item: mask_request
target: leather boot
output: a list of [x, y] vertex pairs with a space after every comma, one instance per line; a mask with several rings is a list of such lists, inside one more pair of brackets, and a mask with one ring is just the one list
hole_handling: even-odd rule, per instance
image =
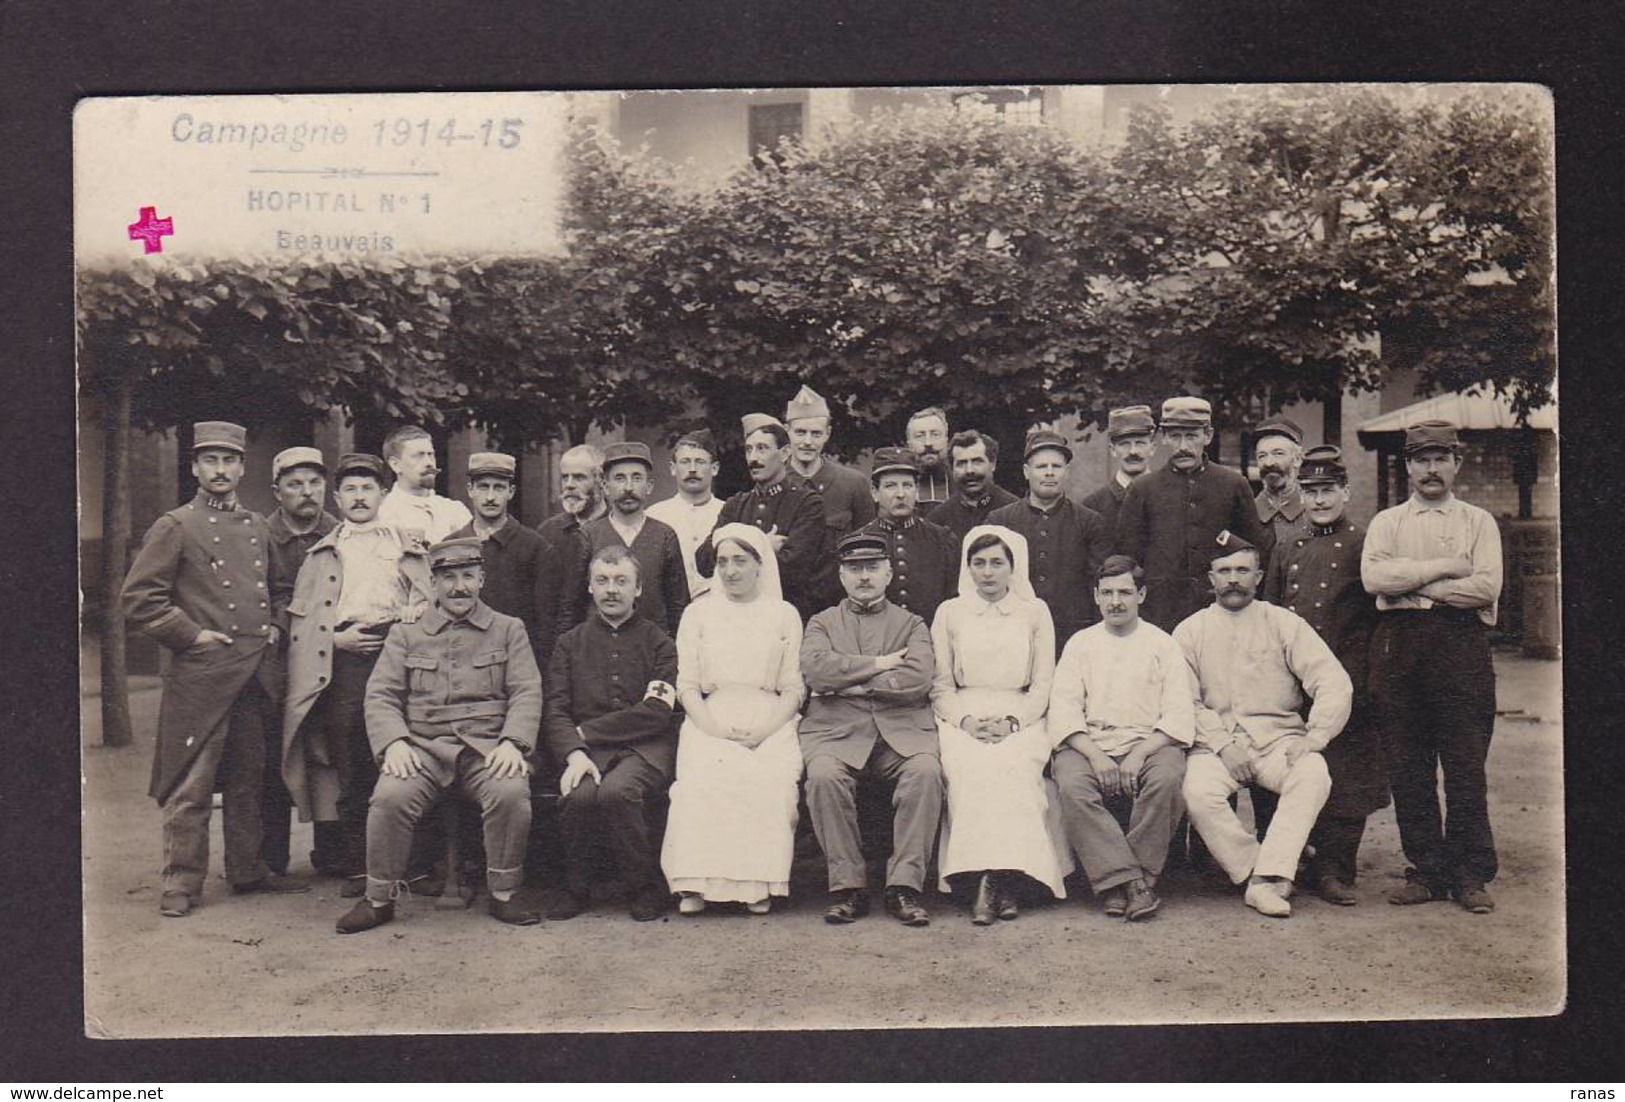
[[996, 905], [997, 888], [994, 873], [984, 873], [979, 882], [972, 908], [972, 923], [981, 926], [990, 926], [997, 920]]

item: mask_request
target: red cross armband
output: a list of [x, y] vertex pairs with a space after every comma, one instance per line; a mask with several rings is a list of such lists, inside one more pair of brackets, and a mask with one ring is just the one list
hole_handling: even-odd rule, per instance
[[670, 684], [660, 680], [651, 680], [647, 685], [643, 699], [659, 701], [669, 708], [675, 708], [676, 698], [676, 689]]

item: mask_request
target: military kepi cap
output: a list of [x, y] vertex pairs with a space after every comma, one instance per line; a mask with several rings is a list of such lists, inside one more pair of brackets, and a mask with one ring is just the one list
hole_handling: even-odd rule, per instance
[[381, 457], [365, 453], [348, 453], [341, 456], [333, 468], [334, 480], [340, 480], [348, 474], [368, 474], [378, 479], [381, 485], [386, 478], [387, 466]]
[[326, 467], [322, 452], [317, 448], [306, 446], [297, 446], [282, 450], [274, 458], [272, 464], [272, 479], [274, 483], [284, 472], [303, 466], [313, 467], [325, 473]]
[[443, 540], [431, 545], [428, 552], [431, 570], [451, 569], [471, 565], [479, 565], [483, 563], [483, 541], [477, 537], [470, 536]]
[[1256, 427], [1253, 434], [1255, 441], [1270, 436], [1284, 436], [1296, 443], [1301, 445], [1303, 440], [1303, 430], [1296, 423], [1285, 417], [1276, 417], [1265, 420]]
[[857, 531], [847, 534], [840, 539], [837, 546], [837, 552], [840, 563], [848, 563], [887, 559], [888, 555], [887, 543], [884, 537], [878, 534]]
[[1061, 432], [1048, 428], [1036, 428], [1029, 431], [1025, 439], [1023, 454], [1024, 459], [1029, 458], [1038, 451], [1048, 448], [1061, 451], [1069, 463], [1074, 455], [1067, 439]]
[[1212, 415], [1211, 404], [1206, 400], [1191, 396], [1175, 396], [1164, 401], [1161, 411], [1161, 424], [1163, 428], [1178, 427], [1207, 427], [1211, 425]]
[[1237, 553], [1251, 550], [1257, 553], [1259, 549], [1246, 539], [1227, 530], [1223, 530], [1218, 534], [1210, 554], [1210, 560], [1217, 560]]
[[1304, 454], [1298, 477], [1299, 486], [1332, 484], [1347, 485], [1347, 471], [1342, 459], [1341, 449], [1330, 444], [1310, 448]]
[[246, 450], [246, 429], [241, 425], [224, 421], [201, 421], [194, 424], [193, 429], [194, 441], [192, 447], [193, 452], [208, 448], [231, 450], [243, 455]]
[[1108, 415], [1107, 434], [1109, 440], [1115, 440], [1127, 436], [1151, 434], [1155, 430], [1156, 424], [1149, 406], [1141, 404], [1111, 410]]
[[802, 418], [821, 417], [830, 417], [830, 409], [825, 399], [810, 387], [803, 385], [793, 399], [788, 403], [784, 418], [786, 424]]
[[632, 461], [641, 463], [651, 470], [654, 468], [650, 450], [645, 443], [638, 441], [623, 441], [607, 444], [604, 448], [604, 457], [603, 466], [606, 471], [611, 465], [619, 462]]
[[899, 447], [881, 447], [874, 450], [871, 471], [871, 481], [878, 481], [883, 474], [891, 472], [904, 472], [917, 476], [919, 472], [918, 458], [911, 449]]
[[714, 436], [707, 427], [682, 433], [673, 444], [673, 449], [686, 445], [701, 449], [714, 460], [718, 453]]
[[744, 415], [741, 420], [743, 435], [748, 438], [752, 433], [771, 426], [775, 426], [787, 432], [784, 425], [776, 418], [769, 414], [757, 412]]
[[1452, 451], [1460, 451], [1461, 444], [1456, 426], [1444, 420], [1432, 420], [1422, 422], [1408, 428], [1405, 435], [1404, 454], [1409, 456], [1428, 449], [1444, 449]]
[[468, 477], [472, 479], [483, 476], [505, 478], [511, 481], [516, 477], [517, 461], [513, 455], [497, 452], [476, 452], [469, 456], [467, 467]]

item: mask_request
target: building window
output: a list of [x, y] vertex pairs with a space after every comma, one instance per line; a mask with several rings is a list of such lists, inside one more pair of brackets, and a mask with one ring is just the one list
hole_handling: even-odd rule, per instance
[[780, 163], [779, 143], [784, 139], [801, 140], [804, 130], [804, 106], [799, 103], [755, 105], [748, 107], [749, 147], [752, 163], [759, 167]]
[[1011, 124], [1031, 126], [1041, 125], [1043, 120], [1043, 93], [1041, 89], [985, 89], [972, 92], [959, 93], [954, 96], [955, 108], [968, 113], [984, 113], [998, 116]]

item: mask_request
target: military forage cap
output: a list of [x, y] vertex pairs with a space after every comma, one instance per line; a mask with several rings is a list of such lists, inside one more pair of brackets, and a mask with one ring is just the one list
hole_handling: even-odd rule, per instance
[[804, 385], [787, 406], [784, 419], [787, 424], [798, 419], [816, 417], [830, 417], [830, 409], [825, 399], [809, 387]]
[[1162, 427], [1207, 427], [1211, 425], [1212, 412], [1210, 403], [1205, 400], [1190, 396], [1177, 396], [1166, 400], [1162, 405], [1161, 416]]
[[748, 413], [742, 417], [741, 422], [743, 435], [747, 438], [753, 433], [769, 426], [777, 426], [784, 430], [784, 424], [769, 414], [761, 413]]
[[325, 473], [326, 467], [322, 452], [317, 448], [305, 446], [296, 446], [281, 451], [274, 458], [272, 464], [272, 479], [274, 483], [285, 472], [301, 466], [313, 467]]
[[333, 470], [335, 480], [341, 480], [348, 474], [368, 474], [378, 479], [381, 484], [385, 480], [387, 467], [383, 459], [375, 455], [363, 453], [347, 453], [340, 457]]
[[603, 467], [606, 471], [612, 464], [625, 461], [633, 461], [640, 462], [652, 470], [653, 464], [650, 450], [646, 444], [639, 441], [614, 442], [605, 446]]
[[1108, 439], [1115, 440], [1125, 436], [1149, 434], [1155, 431], [1156, 424], [1149, 406], [1141, 404], [1119, 408], [1109, 411], [1107, 430]]
[[1250, 550], [1258, 553], [1258, 548], [1246, 539], [1233, 533], [1227, 529], [1220, 532], [1216, 538], [1215, 544], [1210, 553], [1210, 560], [1214, 561], [1241, 552]]
[[1295, 422], [1283, 417], [1274, 417], [1266, 420], [1259, 424], [1254, 431], [1254, 439], [1258, 440], [1273, 435], [1285, 436], [1297, 444], [1302, 444], [1303, 438], [1303, 430]]
[[919, 472], [918, 458], [911, 449], [898, 447], [882, 447], [874, 450], [871, 472], [871, 481], [878, 481], [883, 474], [890, 472], [906, 472], [917, 476]]
[[207, 448], [227, 449], [241, 454], [246, 451], [246, 429], [241, 425], [224, 421], [202, 421], [194, 424], [194, 441], [192, 447], [194, 452]]
[[847, 534], [838, 541], [838, 560], [843, 563], [887, 559], [888, 555], [887, 543], [884, 537], [878, 534], [870, 534], [859, 531]]
[[448, 539], [434, 543], [429, 549], [430, 569], [435, 570], [449, 569], [471, 565], [479, 565], [483, 563], [483, 541], [477, 537], [465, 537]]
[[1074, 456], [1066, 436], [1056, 430], [1047, 428], [1034, 428], [1027, 434], [1023, 452], [1023, 459], [1029, 458], [1037, 451], [1048, 448], [1059, 449], [1064, 455], [1069, 463]]
[[1459, 452], [1461, 444], [1456, 426], [1447, 421], [1432, 420], [1422, 422], [1408, 428], [1405, 436], [1404, 453], [1407, 457], [1427, 449], [1445, 449]]
[[1299, 486], [1330, 484], [1346, 485], [1347, 481], [1347, 472], [1342, 460], [1341, 449], [1330, 444], [1309, 448], [1304, 455], [1298, 477]]
[[477, 452], [469, 456], [467, 468], [468, 477], [472, 479], [482, 476], [494, 476], [512, 480], [516, 477], [517, 463], [515, 456], [498, 452]]

